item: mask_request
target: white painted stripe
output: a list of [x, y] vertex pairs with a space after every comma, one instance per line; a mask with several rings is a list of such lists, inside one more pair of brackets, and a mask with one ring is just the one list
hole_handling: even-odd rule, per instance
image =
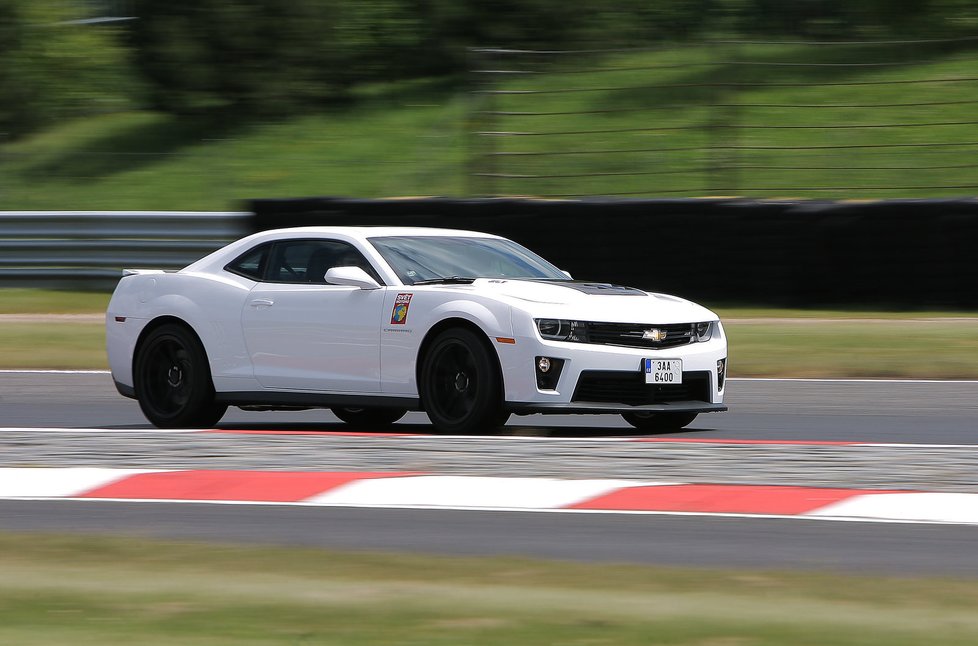
[[[858, 517], [748, 513], [636, 510], [555, 508], [497, 507], [472, 507], [462, 505], [436, 508], [426, 505], [398, 505], [396, 509], [415, 509], [423, 511], [457, 511], [579, 514], [599, 514], [728, 518], [758, 520], [779, 520], [825, 522], [865, 523], [939, 525], [978, 525], [976, 522], [956, 521], [912, 520], [877, 517]], [[116, 498], [76, 498], [66, 497], [59, 500], [88, 503], [161, 503], [170, 504], [278, 507], [322, 507], [326, 506], [349, 507], [368, 507], [374, 509], [393, 508], [388, 505], [329, 505], [305, 501], [295, 502], [243, 501]], [[9, 500], [34, 501], [50, 501], [51, 497], [21, 496], [3, 497]]]
[[[743, 446], [799, 447], [812, 446], [827, 449], [845, 449], [869, 447], [876, 448], [895, 448], [978, 449], [978, 441], [972, 444], [887, 443], [846, 441], [824, 443], [819, 440], [805, 440], [790, 438], [751, 438], [700, 436], [679, 436], [675, 437], [661, 436], [638, 436], [631, 434], [629, 426], [607, 427], [610, 432], [619, 428], [630, 433], [618, 436], [573, 437], [559, 436], [510, 435], [500, 436], [458, 436], [444, 435], [432, 436], [423, 432], [415, 434], [405, 434], [405, 438], [469, 440], [508, 442], [572, 443], [578, 441], [585, 441], [589, 443], [617, 443], [680, 444], [702, 446], [721, 446], [725, 444]], [[576, 427], [568, 426], [561, 429], [572, 430]], [[275, 430], [269, 430], [267, 434], [274, 434]], [[685, 430], [697, 432], [695, 428]], [[369, 437], [361, 433], [359, 437]]]
[[561, 480], [549, 478], [525, 478], [446, 476], [412, 476], [408, 477], [359, 480], [305, 500], [306, 503], [335, 506], [382, 507], [491, 508], [526, 509], [546, 509], [564, 507], [623, 488], [637, 486], [679, 484], [671, 482], [649, 482], [629, 480]]
[[859, 443], [849, 446], [870, 447], [893, 448], [932, 449], [943, 449], [947, 448], [954, 449], [974, 449], [978, 448], [978, 442], [971, 444], [936, 444], [914, 443]]
[[94, 468], [0, 468], [0, 498], [19, 498], [28, 497], [37, 498], [77, 496], [91, 490], [134, 475], [157, 472], [161, 470], [116, 469]]
[[911, 492], [904, 493], [861, 495], [823, 507], [804, 515], [826, 517], [862, 519], [884, 519], [917, 522], [978, 524], [978, 494], [959, 493]]

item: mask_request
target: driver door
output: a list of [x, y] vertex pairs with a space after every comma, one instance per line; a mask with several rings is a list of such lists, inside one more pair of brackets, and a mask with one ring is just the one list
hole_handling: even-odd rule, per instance
[[272, 247], [264, 277], [250, 292], [242, 313], [242, 329], [256, 378], [263, 387], [273, 389], [353, 393], [380, 393], [380, 327], [386, 288], [369, 290], [356, 287], [325, 284], [324, 274], [332, 266], [359, 265], [376, 277], [376, 273], [359, 251], [348, 242], [326, 239], [281, 240]]

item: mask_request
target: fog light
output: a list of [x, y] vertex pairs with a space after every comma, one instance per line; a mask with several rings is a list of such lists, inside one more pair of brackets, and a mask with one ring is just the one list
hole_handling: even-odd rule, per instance
[[563, 359], [538, 356], [535, 359], [535, 369], [537, 386], [539, 390], [545, 390], [554, 391], [556, 389], [564, 363]]
[[725, 377], [725, 369], [726, 357], [717, 361], [717, 379], [718, 391], [723, 389], [724, 385]]

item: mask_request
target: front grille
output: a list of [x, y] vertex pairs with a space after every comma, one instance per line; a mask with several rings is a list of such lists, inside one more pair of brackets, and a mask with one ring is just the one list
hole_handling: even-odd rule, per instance
[[[679, 324], [653, 325], [587, 322], [587, 338], [589, 343], [641, 348], [664, 349], [685, 345], [691, 343], [695, 339], [694, 324], [687, 323]], [[667, 333], [664, 339], [659, 341], [643, 338], [646, 332], [654, 329]]]
[[635, 406], [684, 401], [699, 401], [710, 402], [710, 372], [706, 371], [683, 372], [683, 384], [646, 384], [644, 373], [637, 370], [633, 372], [611, 371], [585, 371], [581, 373], [572, 401], [577, 402], [617, 403]]

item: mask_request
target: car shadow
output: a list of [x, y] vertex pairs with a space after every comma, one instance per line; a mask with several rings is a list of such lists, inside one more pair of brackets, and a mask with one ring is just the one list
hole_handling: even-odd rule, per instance
[[[398, 436], [403, 435], [437, 437], [442, 436], [430, 424], [400, 423], [380, 429], [356, 429], [340, 422], [294, 422], [281, 424], [253, 423], [224, 423], [206, 432], [281, 435], [288, 434], [378, 436]], [[672, 433], [649, 434], [640, 430], [623, 427], [591, 426], [574, 426], [524, 425], [510, 423], [496, 432], [467, 436], [475, 438], [502, 437], [530, 437], [575, 439], [616, 437], [639, 438], [662, 438], [691, 436], [716, 431], [712, 428], [690, 428]]]

